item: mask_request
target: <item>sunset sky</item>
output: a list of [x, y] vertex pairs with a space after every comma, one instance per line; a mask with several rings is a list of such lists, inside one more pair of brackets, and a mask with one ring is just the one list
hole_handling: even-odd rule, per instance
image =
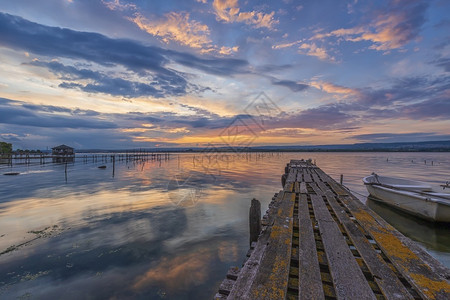
[[200, 147], [208, 145], [306, 145], [450, 140], [450, 0], [401, 1], [324, 0], [298, 1], [189, 0], [143, 1], [113, 0], [1, 0], [0, 5], [0, 141], [12, 142], [14, 148], [43, 149], [64, 143], [78, 149], [114, 149], [156, 147]]

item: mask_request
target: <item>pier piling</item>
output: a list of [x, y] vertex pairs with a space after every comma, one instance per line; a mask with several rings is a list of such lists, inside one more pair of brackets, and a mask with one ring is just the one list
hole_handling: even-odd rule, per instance
[[249, 214], [249, 218], [250, 240], [250, 244], [257, 241], [259, 234], [261, 230], [261, 206], [260, 202], [256, 199], [252, 199]]

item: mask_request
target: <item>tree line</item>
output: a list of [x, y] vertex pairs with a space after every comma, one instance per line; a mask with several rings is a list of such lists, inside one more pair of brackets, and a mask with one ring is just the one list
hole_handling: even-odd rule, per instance
[[11, 143], [4, 142], [0, 142], [0, 154], [38, 154], [42, 153], [41, 150], [31, 150], [25, 149], [27, 150], [18, 149], [14, 151], [13, 152], [13, 147]]
[[0, 143], [0, 153], [3, 154], [11, 154], [12, 152], [12, 145], [11, 143], [1, 142]]

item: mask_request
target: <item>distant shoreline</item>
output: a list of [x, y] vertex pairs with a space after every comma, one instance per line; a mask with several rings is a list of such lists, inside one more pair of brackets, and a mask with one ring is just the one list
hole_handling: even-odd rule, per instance
[[[234, 147], [233, 145], [227, 146], [222, 145], [220, 146], [211, 145], [204, 147], [166, 147], [152, 148], [148, 147], [136, 148], [112, 149], [75, 149], [76, 154], [85, 153], [243, 153], [266, 152], [277, 152], [281, 153], [286, 152], [450, 152], [450, 141], [431, 141], [427, 142], [412, 142], [390, 143], [370, 143], [348, 144], [326, 145], [282, 146], [278, 145], [270, 146], [262, 146]], [[47, 150], [41, 150], [41, 154], [47, 154], [52, 151]]]
[[272, 146], [237, 147], [229, 146], [216, 146], [212, 145], [207, 147], [180, 147], [125, 149], [116, 150], [96, 149], [79, 149], [76, 153], [87, 153], [106, 152], [110, 153], [127, 152], [145, 152], [188, 153], [223, 152], [234, 152], [238, 153], [253, 152], [450, 152], [450, 141], [428, 141], [430, 142], [392, 143], [369, 143], [349, 144], [327, 145], [295, 146], [282, 146], [278, 145]]

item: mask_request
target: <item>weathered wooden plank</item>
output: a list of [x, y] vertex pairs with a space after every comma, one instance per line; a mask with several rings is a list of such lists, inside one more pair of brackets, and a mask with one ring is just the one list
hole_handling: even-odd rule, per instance
[[238, 276], [240, 271], [238, 267], [232, 266], [234, 267], [230, 267], [228, 271], [226, 276], [227, 278], [232, 280], [236, 280]]
[[291, 252], [293, 219], [293, 212], [295, 200], [295, 193], [285, 193], [283, 200], [278, 210], [271, 232], [270, 239], [256, 277], [252, 284], [250, 291], [250, 299], [284, 299], [286, 296], [288, 283]]
[[289, 182], [291, 183], [286, 183], [284, 187], [284, 192], [293, 192], [294, 188], [294, 182]]
[[450, 281], [445, 278], [450, 278], [450, 272], [438, 262], [411, 240], [405, 237], [389, 224], [366, 207], [355, 197], [351, 196], [338, 196], [339, 200], [346, 205], [358, 222], [371, 236], [396, 268], [419, 293], [424, 299], [450, 299]]
[[297, 179], [296, 177], [297, 182], [302, 182], [303, 180], [303, 174], [302, 170], [299, 170], [297, 174]]
[[314, 169], [315, 171], [318, 175], [322, 181], [327, 182], [331, 181], [332, 179], [332, 178], [319, 168], [316, 168]]
[[304, 176], [304, 181], [308, 183], [312, 182], [313, 181], [310, 174], [306, 173], [304, 173], [303, 178]]
[[321, 181], [318, 175], [314, 172], [314, 173], [311, 174], [311, 176], [313, 180], [313, 181], [317, 183], [317, 182], [321, 182]]
[[341, 196], [347, 196], [349, 194], [347, 190], [346, 190], [340, 185], [330, 177], [329, 178], [326, 182], [330, 185], [335, 192], [337, 194]]
[[301, 193], [307, 194], [308, 193], [307, 188], [307, 186], [305, 182], [300, 182], [300, 187], [299, 185], [300, 190], [300, 194]]
[[266, 250], [268, 241], [269, 241], [270, 233], [266, 231], [266, 234], [261, 235], [255, 248], [251, 256], [246, 262], [241, 270], [235, 283], [232, 289], [229, 294], [229, 299], [251, 299], [250, 294], [250, 290], [251, 286], [255, 279], [258, 273], [261, 263], [262, 258]]
[[328, 190], [326, 193], [327, 200], [341, 223], [344, 227], [354, 245], [365, 262], [368, 268], [374, 277], [374, 279], [380, 288], [384, 296], [388, 299], [413, 299], [412, 295], [407, 290], [394, 273], [384, 261], [382, 257], [377, 252], [364, 235], [355, 224], [348, 216], [343, 209], [337, 202], [332, 192]]
[[300, 192], [299, 183], [297, 180], [294, 184], [294, 191], [295, 193], [299, 193]]
[[225, 279], [224, 279], [219, 287], [219, 292], [220, 294], [229, 295], [235, 283], [235, 281], [227, 278]]
[[332, 191], [326, 186], [324, 182], [320, 181], [316, 182], [315, 182], [320, 189], [323, 193], [324, 195], [328, 192], [332, 193]]
[[376, 298], [354, 258], [348, 246], [337, 225], [330, 214], [321, 196], [312, 194], [311, 199], [313, 206], [316, 219], [318, 223], [330, 270], [338, 299], [376, 299]]
[[299, 299], [324, 299], [324, 296], [316, 247], [311, 219], [310, 218], [306, 194], [300, 194], [298, 207], [299, 221]]
[[269, 204], [269, 208], [266, 214], [263, 216], [262, 223], [263, 226], [272, 226], [278, 207], [282, 200], [284, 195], [284, 191], [280, 191], [275, 198], [273, 202], [273, 204]]
[[297, 169], [291, 168], [290, 169], [286, 180], [286, 184], [289, 183], [295, 182], [296, 181], [297, 173]]

